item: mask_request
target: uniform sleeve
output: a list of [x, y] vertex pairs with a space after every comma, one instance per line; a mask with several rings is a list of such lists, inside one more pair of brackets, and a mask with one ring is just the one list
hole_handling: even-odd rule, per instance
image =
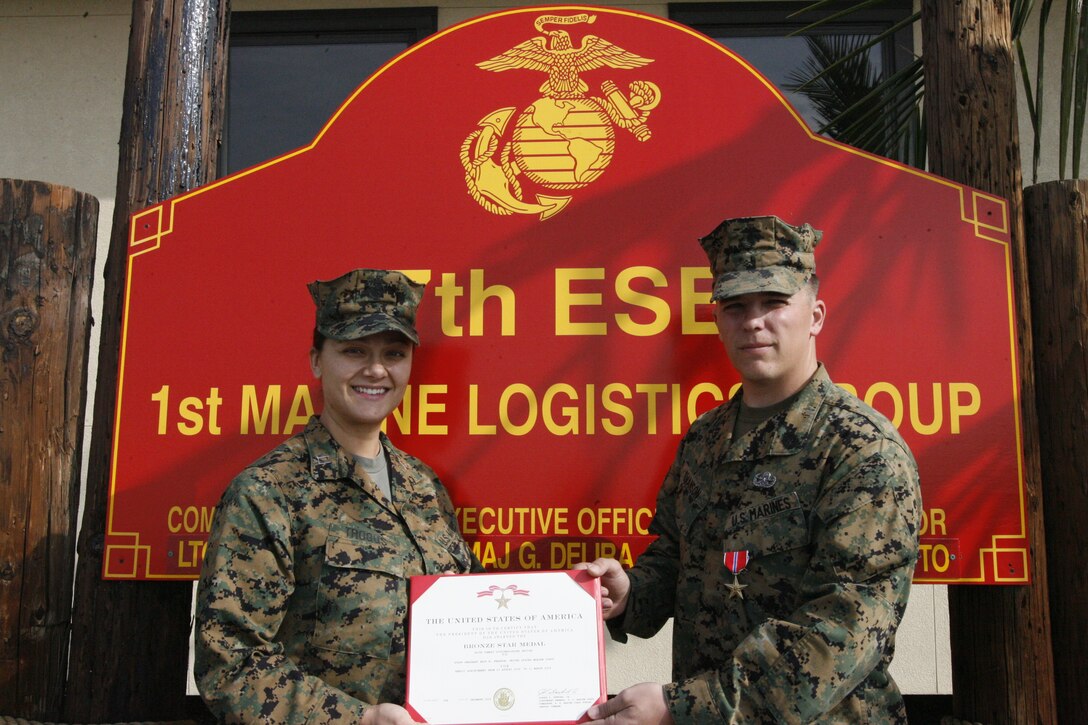
[[677, 723], [716, 722], [752, 723], [757, 722], [805, 723], [832, 709], [877, 669], [902, 617], [918, 552], [917, 539], [921, 505], [916, 466], [908, 451], [893, 442], [879, 442], [835, 470], [813, 512], [813, 555], [799, 588], [802, 604], [786, 618], [769, 618], [744, 638], [719, 670], [665, 686], [666, 699]]
[[366, 707], [362, 702], [298, 669], [275, 640], [294, 589], [293, 557], [286, 503], [274, 486], [257, 486], [243, 475], [228, 488], [215, 515], [197, 595], [195, 674], [203, 699], [220, 721], [232, 723], [314, 723], [358, 721]]
[[[452, 531], [458, 532], [460, 536], [460, 529], [457, 522], [455, 508], [449, 495], [448, 491], [442, 483], [436, 480], [437, 499], [440, 512]], [[470, 563], [468, 568], [471, 573], [484, 573], [485, 569], [475, 554], [465, 541], [464, 543], [462, 535], [462, 543], [468, 553], [470, 559]]]

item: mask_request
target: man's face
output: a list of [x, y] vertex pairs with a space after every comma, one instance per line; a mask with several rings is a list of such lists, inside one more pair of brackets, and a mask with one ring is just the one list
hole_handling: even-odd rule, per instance
[[753, 396], [747, 399], [751, 404], [762, 406], [774, 404], [799, 390], [816, 369], [815, 338], [822, 328], [825, 315], [825, 303], [816, 299], [811, 289], [807, 286], [792, 296], [773, 292], [758, 292], [720, 300], [715, 311], [715, 319], [721, 340], [733, 365], [740, 375], [745, 388]]
[[324, 401], [322, 420], [330, 424], [330, 429], [342, 430], [351, 434], [373, 434], [403, 398], [412, 366], [413, 344], [398, 332], [386, 331], [354, 340], [342, 341], [327, 339], [320, 350], [311, 350], [311, 365], [314, 376], [320, 379]]

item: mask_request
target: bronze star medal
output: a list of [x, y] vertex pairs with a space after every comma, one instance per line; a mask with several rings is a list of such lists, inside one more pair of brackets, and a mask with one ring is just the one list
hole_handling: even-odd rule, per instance
[[733, 575], [733, 582], [725, 584], [730, 592], [729, 597], [744, 599], [743, 590], [747, 585], [739, 583], [738, 575], [744, 572], [747, 566], [749, 559], [749, 551], [744, 550], [742, 551], [725, 551], [723, 555], [723, 561], [726, 567]]

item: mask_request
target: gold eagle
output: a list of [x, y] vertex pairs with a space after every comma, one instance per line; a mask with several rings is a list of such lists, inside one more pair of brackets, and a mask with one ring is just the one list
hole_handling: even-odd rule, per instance
[[564, 30], [541, 30], [545, 35], [531, 38], [492, 58], [476, 64], [482, 69], [496, 72], [519, 68], [524, 68], [548, 73], [548, 78], [539, 89], [545, 96], [555, 98], [581, 98], [588, 90], [588, 85], [579, 77], [579, 73], [602, 67], [629, 69], [640, 67], [650, 63], [652, 59], [641, 57], [595, 35], [586, 35], [578, 48], [573, 47], [568, 33]]

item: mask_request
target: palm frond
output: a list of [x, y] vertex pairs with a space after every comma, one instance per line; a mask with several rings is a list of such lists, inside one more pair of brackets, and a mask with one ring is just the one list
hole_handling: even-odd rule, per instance
[[1037, 182], [1040, 146], [1039, 137], [1039, 125], [1040, 121], [1039, 110], [1036, 100], [1033, 96], [1031, 79], [1027, 65], [1023, 48], [1021, 42], [1018, 38], [1014, 43], [1022, 81], [1025, 89], [1025, 96], [1028, 107], [1028, 112], [1033, 134], [1032, 169], [1032, 177], [1033, 183]]
[[[898, 31], [915, 23], [920, 19], [920, 13], [914, 13], [872, 37], [867, 43], [856, 48], [850, 52], [859, 54], [881, 44], [889, 38], [893, 38]], [[810, 80], [814, 80], [824, 73], [832, 71], [840, 65], [851, 61], [850, 56], [843, 56], [833, 62]], [[802, 31], [797, 31], [789, 33], [790, 37], [798, 34]], [[796, 90], [803, 91], [804, 84]], [[876, 0], [882, 3], [883, 0]]]
[[[847, 17], [860, 10], [884, 4], [886, 0], [863, 0], [853, 5], [817, 19], [807, 26], [805, 30], [814, 29], [827, 23]], [[816, 12], [834, 4], [839, 4], [842, 0], [819, 0], [786, 16], [792, 18], [812, 12]]]
[[1086, 104], [1088, 97], [1088, 9], [1083, 8], [1083, 4], [1078, 4], [1079, 17], [1076, 22], [1077, 28], [1077, 44], [1076, 69], [1073, 92], [1074, 98], [1074, 110], [1072, 122], [1073, 147], [1072, 152], [1072, 176], [1078, 179], [1080, 175], [1080, 163], [1085, 124]]
[[884, 79], [872, 61], [871, 50], [875, 44], [870, 36], [852, 34], [804, 35], [810, 53], [802, 67], [789, 75], [786, 88], [805, 96], [812, 104], [821, 125], [818, 132], [865, 150], [909, 163], [917, 160], [919, 156], [910, 139], [917, 136], [920, 98], [922, 91], [922, 67], [919, 59]]
[[1059, 141], [1059, 173], [1061, 178], [1065, 178], [1065, 166], [1069, 143], [1069, 139], [1073, 102], [1074, 83], [1076, 66], [1077, 33], [1075, 19], [1079, 3], [1075, 0], [1067, 0], [1065, 30], [1063, 38], [1063, 60], [1061, 78], [1060, 98]]
[[[924, 160], [924, 127], [919, 128], [924, 83], [921, 60], [867, 88], [859, 79], [859, 65], [872, 48], [921, 18], [916, 12], [863, 43], [832, 48], [815, 63], [806, 68], [809, 78], [791, 78], [792, 89], [809, 97], [817, 109], [823, 126], [819, 132], [867, 150], [913, 163]], [[1072, 176], [1079, 176], [1088, 106], [1088, 8], [1084, 8], [1085, 0], [1066, 0], [1059, 96], [1059, 178], [1066, 178], [1066, 159], [1072, 158]], [[1045, 80], [1046, 36], [1053, 0], [1042, 0], [1039, 6], [1038, 37], [1034, 83], [1020, 39], [1035, 9], [1036, 0], [1010, 0], [1012, 34], [1033, 134], [1032, 181], [1038, 180], [1047, 84]], [[835, 21], [840, 21], [864, 9], [887, 4], [887, 0], [859, 0], [845, 7], [835, 0], [815, 0], [789, 16], [817, 15], [815, 20], [790, 35], [810, 34]], [[923, 139], [923, 151], [917, 149], [918, 139]], [[830, 87], [841, 83], [839, 90]]]

